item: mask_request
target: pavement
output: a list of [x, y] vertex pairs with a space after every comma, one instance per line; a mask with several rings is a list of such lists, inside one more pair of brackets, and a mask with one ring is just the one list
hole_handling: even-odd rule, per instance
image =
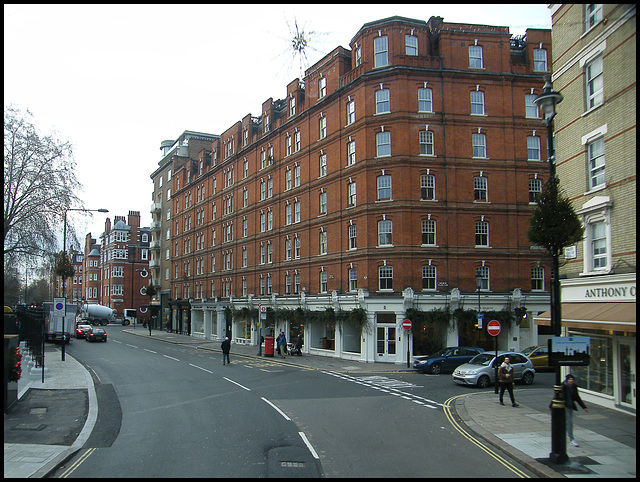
[[[450, 411], [456, 423], [473, 438], [513, 458], [540, 477], [593, 477], [636, 477], [636, 418], [634, 414], [589, 404], [589, 414], [581, 410], [574, 415], [574, 435], [580, 447], [567, 446], [568, 464], [558, 465], [550, 464], [551, 440], [551, 416], [547, 408], [553, 393], [552, 387], [539, 388], [534, 385], [522, 388], [517, 385], [514, 394], [520, 407], [500, 406], [493, 390], [469, 389], [469, 393], [454, 397], [445, 403], [445, 409]], [[90, 372], [80, 363], [67, 353], [63, 363], [59, 346], [47, 345], [45, 353], [45, 380], [43, 384], [41, 368], [29, 368], [29, 355], [23, 356], [23, 373], [18, 385], [18, 401], [4, 418], [4, 477], [47, 477], [79, 451], [87, 441], [97, 420], [98, 408], [95, 388]], [[367, 373], [388, 374], [414, 371], [403, 364], [368, 363], [316, 355], [288, 356], [284, 360], [277, 355], [268, 360], [312, 369], [346, 373]], [[221, 352], [220, 342], [160, 331], [153, 331], [152, 338], [163, 342], [195, 346], [199, 349]], [[231, 344], [231, 362], [236, 356], [257, 358], [257, 346]], [[134, 336], [149, 337], [148, 330], [141, 328], [121, 330]]]

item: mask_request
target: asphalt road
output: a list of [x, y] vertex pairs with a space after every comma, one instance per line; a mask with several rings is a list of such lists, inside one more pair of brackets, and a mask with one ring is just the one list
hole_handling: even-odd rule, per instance
[[521, 467], [493, 456], [469, 441], [448, 420], [443, 406], [450, 397], [473, 390], [453, 384], [450, 375], [435, 376], [406, 373], [347, 375], [282, 365], [266, 359], [244, 358], [232, 355], [232, 365], [223, 367], [220, 354], [121, 333], [121, 328], [110, 326], [108, 343], [87, 343], [77, 340], [68, 347], [68, 353], [91, 369], [98, 384], [99, 413], [96, 428], [84, 448], [56, 476], [73, 477], [299, 477], [512, 477], [520, 472], [532, 475]]

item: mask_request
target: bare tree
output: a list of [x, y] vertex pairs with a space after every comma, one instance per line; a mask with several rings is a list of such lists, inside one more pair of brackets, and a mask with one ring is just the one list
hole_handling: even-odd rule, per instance
[[58, 251], [56, 233], [63, 221], [65, 210], [80, 203], [75, 191], [81, 190], [82, 186], [75, 177], [75, 164], [70, 143], [62, 141], [52, 134], [44, 135], [39, 134], [32, 121], [32, 115], [28, 110], [24, 112], [13, 106], [5, 108], [4, 117], [4, 260], [6, 265], [28, 256], [40, 255]]

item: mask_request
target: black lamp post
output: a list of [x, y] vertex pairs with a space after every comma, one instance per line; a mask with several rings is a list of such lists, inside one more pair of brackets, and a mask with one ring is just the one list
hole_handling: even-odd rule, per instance
[[[67, 212], [70, 211], [97, 212], [106, 213], [110, 212], [108, 210], [103, 208], [94, 210], [90, 209], [78, 208], [69, 208], [65, 209], [64, 216], [63, 241], [63, 253], [66, 258], [66, 244], [67, 222]], [[65, 361], [65, 347], [66, 343], [65, 336], [65, 329], [66, 307], [66, 277], [64, 274], [62, 277], [62, 296], [65, 300], [65, 313], [63, 314], [62, 325], [63, 340], [62, 343], [62, 361]]]
[[[552, 402], [552, 434], [550, 460], [554, 463], [560, 464], [568, 462], [566, 450], [566, 437], [565, 433], [566, 425], [565, 404], [561, 382], [561, 366], [555, 365], [555, 373], [554, 398]], [[556, 114], [556, 107], [563, 99], [562, 94], [553, 91], [550, 76], [545, 76], [544, 91], [533, 100], [542, 111], [547, 129], [547, 138], [550, 181], [554, 181], [556, 176], [555, 155], [553, 137], [553, 121]], [[561, 301], [559, 275], [559, 246], [552, 246], [551, 311], [551, 324], [555, 337], [561, 337]]]

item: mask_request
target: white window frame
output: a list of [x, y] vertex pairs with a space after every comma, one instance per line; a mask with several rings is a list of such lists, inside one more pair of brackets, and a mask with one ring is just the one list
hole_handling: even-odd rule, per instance
[[527, 136], [527, 159], [530, 161], [541, 161], [541, 150], [540, 137], [536, 136]]
[[475, 278], [480, 281], [479, 291], [490, 291], [490, 272], [489, 267], [485, 266], [477, 266], [475, 272]]
[[536, 204], [536, 197], [542, 193], [542, 180], [537, 178], [529, 180], [529, 204]]
[[599, 55], [585, 64], [585, 94], [586, 110], [590, 110], [595, 108], [604, 103], [603, 74], [603, 57]]
[[[381, 175], [377, 177], [377, 201], [386, 200], [392, 200], [392, 180], [391, 175], [385, 174], [386, 175]], [[389, 196], [385, 196], [388, 190]]]
[[326, 116], [322, 116], [319, 120], [319, 139], [323, 139], [326, 138], [327, 134], [327, 120]]
[[488, 178], [483, 176], [474, 176], [474, 202], [488, 202]]
[[[579, 275], [584, 276], [598, 274], [607, 274], [611, 272], [612, 268], [612, 244], [611, 221], [611, 209], [613, 204], [609, 196], [596, 196], [585, 203], [582, 208], [576, 212], [582, 216], [584, 231], [584, 237], [583, 251], [584, 257], [583, 272]], [[601, 249], [603, 248], [607, 251], [603, 253], [594, 253], [594, 244], [598, 241], [594, 237], [593, 225], [601, 225], [604, 229], [603, 235], [604, 245], [597, 248]], [[604, 260], [604, 265], [597, 268], [594, 265], [596, 259], [600, 260]]]
[[[475, 237], [476, 247], [490, 247], [489, 240], [489, 223], [486, 221], [475, 221]], [[486, 241], [483, 243], [478, 243], [479, 239], [481, 241]]]
[[348, 142], [347, 147], [347, 154], [348, 154], [347, 158], [348, 162], [347, 165], [350, 166], [355, 164], [356, 162], [356, 145], [355, 140], [353, 140]]
[[319, 80], [319, 99], [321, 99], [325, 97], [327, 93], [327, 86], [326, 77], [321, 77]]
[[422, 290], [427, 291], [432, 291], [437, 289], [437, 270], [436, 266], [432, 265], [423, 265], [422, 268]]
[[585, 32], [589, 30], [599, 23], [602, 19], [603, 13], [603, 4], [585, 4], [585, 22], [584, 20], [585, 28]]
[[354, 100], [347, 102], [347, 125], [353, 124], [355, 121], [355, 102]]
[[471, 115], [485, 116], [485, 109], [484, 92], [482, 91], [476, 90], [470, 92]]
[[392, 221], [387, 219], [382, 220], [378, 221], [378, 247], [384, 247], [393, 246], [393, 225]]
[[532, 118], [536, 119], [540, 118], [540, 113], [538, 107], [533, 100], [537, 97], [535, 94], [525, 94], [525, 118]]
[[543, 267], [535, 266], [531, 268], [531, 291], [544, 291], [545, 287], [545, 275]]
[[410, 56], [418, 56], [418, 38], [413, 35], [405, 35], [405, 55]]
[[422, 246], [436, 246], [436, 221], [432, 219], [425, 219], [421, 221], [422, 239]]
[[380, 89], [375, 91], [376, 115], [381, 114], [390, 113], [390, 89]]
[[534, 68], [534, 72], [547, 72], [547, 49], [533, 49]]
[[376, 157], [387, 157], [391, 156], [391, 147], [390, 132], [383, 132], [376, 133]]
[[473, 158], [477, 158], [486, 159], [487, 155], [486, 134], [478, 133], [473, 133], [472, 136]]
[[478, 69], [483, 69], [483, 54], [481, 46], [474, 45], [469, 47], [469, 68]]
[[384, 67], [389, 65], [388, 56], [388, 36], [379, 36], [374, 38], [374, 68]]
[[[379, 270], [378, 274], [379, 280], [379, 291], [393, 291], [393, 266], [383, 265], [384, 266], [379, 266]], [[382, 280], [385, 280], [384, 287], [383, 286]]]
[[435, 176], [431, 174], [422, 174], [420, 178], [421, 188], [421, 200], [435, 200]]
[[425, 130], [421, 130], [419, 133], [419, 140], [420, 156], [434, 156], [434, 135], [432, 131]]
[[418, 101], [419, 105], [418, 112], [424, 112], [433, 113], [433, 96], [432, 89], [428, 88], [418, 88]]

